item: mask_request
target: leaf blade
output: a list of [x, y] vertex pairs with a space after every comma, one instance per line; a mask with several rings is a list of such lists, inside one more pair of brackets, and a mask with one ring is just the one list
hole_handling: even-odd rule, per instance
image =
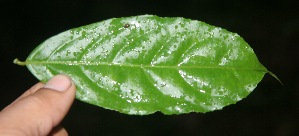
[[202, 22], [181, 18], [162, 18], [155, 16], [147, 15], [131, 17], [111, 19], [67, 31], [57, 35], [47, 40], [35, 49], [27, 58], [26, 63], [29, 70], [40, 80], [45, 81], [56, 74], [63, 73], [70, 75], [77, 86], [77, 98], [88, 103], [119, 111], [128, 114], [137, 114], [142, 115], [149, 114], [159, 111], [166, 114], [175, 114], [193, 112], [203, 112], [212, 111], [234, 103], [247, 96], [257, 85], [268, 71], [258, 60], [250, 46], [238, 35], [217, 27], [206, 24]]

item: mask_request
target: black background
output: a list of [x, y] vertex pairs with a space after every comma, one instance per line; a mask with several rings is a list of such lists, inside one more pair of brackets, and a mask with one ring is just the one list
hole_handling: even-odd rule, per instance
[[25, 67], [17, 66], [12, 63], [13, 59], [17, 57], [23, 61], [35, 47], [48, 38], [61, 32], [69, 29], [115, 17], [121, 17], [148, 14], [154, 14], [160, 16], [176, 16], [200, 20], [213, 25], [218, 26], [239, 34], [252, 46], [261, 63], [278, 76], [284, 84], [284, 86], [267, 74], [256, 89], [246, 98], [234, 105], [230, 105], [222, 110], [204, 114], [196, 113], [169, 116], [158, 113], [146, 116], [130, 116], [87, 104], [76, 100], [62, 124], [72, 136], [81, 135], [142, 135], [146, 136], [157, 135], [208, 135], [263, 136], [267, 135], [284, 136], [299, 135], [299, 80], [298, 76], [299, 32], [299, 6], [290, 0], [260, 1], [245, 0], [241, 1], [222, 1], [210, 0], [198, 1], [194, 0], [174, 1], [142, 0], [110, 1], [83, 0], [61, 1], [5, 1], [0, 1], [0, 29], [0, 61], [1, 65], [0, 109], [3, 108], [38, 81]]

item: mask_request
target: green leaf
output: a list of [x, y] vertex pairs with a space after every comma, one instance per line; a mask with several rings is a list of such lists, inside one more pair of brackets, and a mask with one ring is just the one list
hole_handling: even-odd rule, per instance
[[258, 60], [251, 47], [237, 34], [218, 27], [212, 26], [202, 22], [178, 17], [174, 18], [163, 18], [151, 15], [138, 16], [121, 18], [115, 18], [69, 30], [50, 38], [37, 47], [29, 56], [25, 62], [15, 61], [15, 63], [22, 65], [26, 65], [31, 72], [40, 80], [45, 82], [55, 75], [61, 73], [66, 74], [71, 76], [77, 86], [76, 98], [80, 100], [88, 103], [128, 114], [132, 114], [145, 115], [160, 111], [165, 114], [176, 114], [194, 112], [206, 112], [221, 109], [225, 106], [233, 104], [249, 95], [263, 78], [264, 74], [269, 72]]

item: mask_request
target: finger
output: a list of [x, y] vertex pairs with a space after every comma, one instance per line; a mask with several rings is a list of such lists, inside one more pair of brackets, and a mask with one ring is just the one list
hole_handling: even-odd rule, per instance
[[26, 91], [12, 103], [10, 104], [12, 104], [18, 101], [18, 100], [28, 96], [35, 93], [36, 91], [43, 87], [44, 87], [45, 84], [40, 82], [36, 84]]
[[13, 104], [15, 103], [21, 99], [30, 95], [34, 93], [39, 89], [43, 87], [45, 84], [40, 82], [38, 83], [33, 86], [28, 90], [26, 91], [20, 96], [9, 105], [3, 109], [4, 111], [7, 107], [8, 109], [11, 105], [15, 105]]
[[41, 82], [40, 82], [36, 84], [29, 89], [20, 96], [19, 98], [22, 98], [35, 93], [36, 91], [43, 87], [44, 87], [45, 84]]
[[[70, 78], [64, 75], [58, 75], [53, 78], [43, 87], [35, 91], [35, 89], [30, 90], [29, 88], [28, 93], [24, 93], [24, 97], [20, 98], [20, 99], [3, 110], [0, 114], [0, 128], [3, 127], [14, 131], [14, 133], [18, 133], [25, 135], [46, 135], [61, 121], [68, 111], [70, 107], [73, 102], [75, 95], [75, 85], [71, 82]], [[7, 124], [4, 126], [1, 124]], [[37, 86], [37, 87], [41, 84], [38, 84]], [[32, 94], [30, 93], [35, 92]]]

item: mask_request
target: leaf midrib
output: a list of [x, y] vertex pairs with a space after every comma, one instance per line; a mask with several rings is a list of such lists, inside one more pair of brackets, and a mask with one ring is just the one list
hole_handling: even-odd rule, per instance
[[72, 66], [77, 65], [77, 66], [81, 65], [88, 66], [117, 66], [122, 67], [141, 68], [154, 68], [173, 69], [224, 69], [237, 70], [235, 69], [242, 70], [249, 70], [262, 71], [267, 73], [268, 71], [264, 69], [260, 68], [245, 68], [235, 67], [217, 66], [178, 66], [152, 65], [145, 65], [139, 64], [141, 65], [131, 64], [112, 63], [95, 62], [83, 61], [85, 62], [79, 61], [28, 61], [28, 59], [25, 63], [27, 64], [25, 65], [43, 64], [53, 64], [68, 65]]

